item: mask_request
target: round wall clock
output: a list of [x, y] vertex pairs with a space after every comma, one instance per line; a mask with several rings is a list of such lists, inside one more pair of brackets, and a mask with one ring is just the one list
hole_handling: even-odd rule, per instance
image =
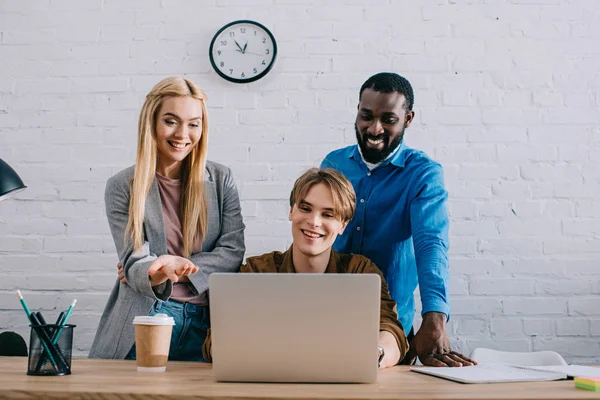
[[267, 74], [273, 66], [277, 55], [277, 45], [274, 37], [268, 29], [259, 23], [248, 20], [238, 20], [227, 24], [216, 33], [211, 42], [209, 50], [209, 56], [212, 67], [220, 76], [229, 81], [237, 83], [246, 83], [258, 80]]

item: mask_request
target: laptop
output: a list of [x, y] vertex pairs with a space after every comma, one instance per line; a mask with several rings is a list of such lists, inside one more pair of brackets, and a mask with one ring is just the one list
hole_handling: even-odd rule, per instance
[[377, 377], [377, 351], [380, 315], [380, 277], [375, 274], [318, 274], [212, 273], [209, 278], [209, 287], [211, 322], [213, 370], [216, 381], [255, 382], [364, 383], [376, 382]]

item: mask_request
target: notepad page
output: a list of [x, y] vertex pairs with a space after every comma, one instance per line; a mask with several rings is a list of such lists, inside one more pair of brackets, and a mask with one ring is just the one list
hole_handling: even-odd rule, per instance
[[449, 367], [433, 367], [411, 368], [412, 371], [427, 374], [460, 382], [467, 383], [489, 383], [512, 382], [543, 381], [566, 379], [566, 374], [561, 372], [534, 370], [526, 368], [499, 364], [479, 364], [479, 365], [455, 368]]
[[567, 374], [570, 377], [600, 377], [600, 368], [594, 367], [585, 366], [577, 365], [558, 365], [554, 366], [539, 366], [529, 367], [541, 370], [560, 372]]

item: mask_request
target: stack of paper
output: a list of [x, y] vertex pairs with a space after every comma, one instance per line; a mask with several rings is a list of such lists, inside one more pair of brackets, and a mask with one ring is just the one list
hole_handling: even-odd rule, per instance
[[500, 364], [493, 364], [489, 363], [472, 366], [455, 368], [449, 367], [411, 367], [412, 371], [430, 375], [463, 383], [489, 383], [512, 382], [539, 381], [548, 381], [579, 377], [588, 379], [600, 378], [600, 373], [600, 368], [575, 365], [533, 366], [519, 366]]
[[479, 365], [463, 367], [411, 367], [411, 371], [422, 373], [463, 383], [493, 383], [516, 382], [541, 381], [551, 381], [555, 380], [566, 379], [568, 375], [564, 372], [547, 370], [532, 369], [531, 367], [525, 367], [497, 364], [479, 364]]
[[549, 371], [562, 372], [566, 374], [570, 377], [591, 377], [600, 378], [600, 368], [584, 366], [576, 365], [557, 365], [555, 366], [542, 366], [526, 367], [536, 369]]

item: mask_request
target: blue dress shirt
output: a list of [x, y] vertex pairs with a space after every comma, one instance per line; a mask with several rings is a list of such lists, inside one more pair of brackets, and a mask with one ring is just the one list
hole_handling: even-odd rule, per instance
[[448, 195], [444, 185], [442, 165], [430, 159], [424, 152], [407, 147], [403, 141], [399, 150], [372, 170], [364, 163], [357, 145], [350, 146], [329, 153], [321, 164], [321, 168], [334, 168], [343, 173], [352, 183], [357, 197], [356, 213], [343, 234], [338, 237], [333, 247], [337, 252], [361, 254], [372, 260], [382, 271], [388, 284], [391, 296], [397, 302], [399, 319], [408, 334], [412, 326], [415, 310], [414, 291], [419, 283], [422, 305], [422, 314], [434, 311], [450, 315], [450, 307], [448, 299], [448, 233], [449, 221], [446, 202]]

